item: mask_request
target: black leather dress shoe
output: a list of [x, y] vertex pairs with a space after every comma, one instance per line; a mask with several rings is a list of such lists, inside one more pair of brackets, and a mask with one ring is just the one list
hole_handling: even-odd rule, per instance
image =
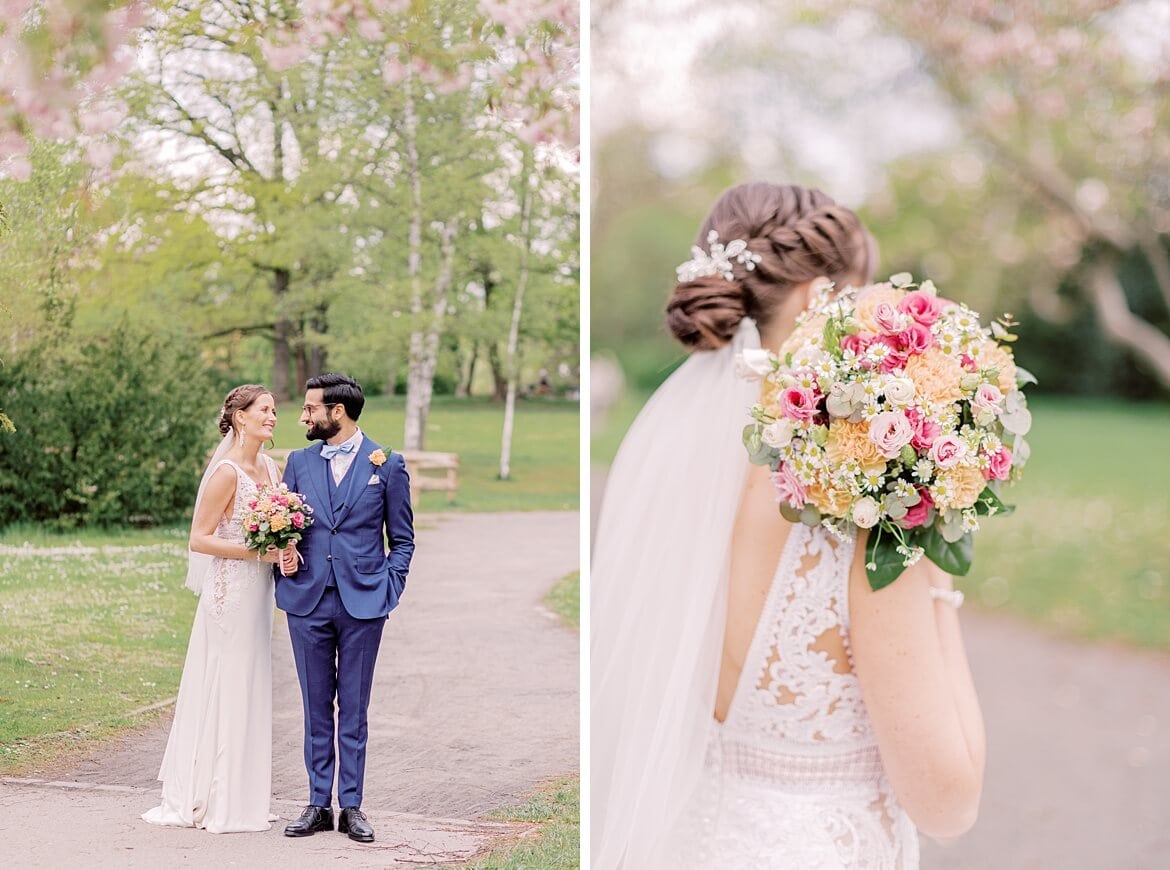
[[340, 809], [337, 829], [339, 833], [347, 833], [350, 839], [360, 842], [374, 842], [374, 831], [367, 821], [365, 815], [358, 807]]
[[310, 805], [306, 807], [299, 818], [287, 825], [284, 831], [286, 836], [297, 837], [309, 836], [319, 831], [332, 831], [334, 827], [334, 819], [331, 807], [319, 807]]

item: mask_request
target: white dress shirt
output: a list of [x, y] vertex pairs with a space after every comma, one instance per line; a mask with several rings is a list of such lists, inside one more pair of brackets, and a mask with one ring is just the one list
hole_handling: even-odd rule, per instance
[[329, 462], [334, 484], [339, 485], [357, 455], [363, 439], [363, 435], [360, 428], [344, 443], [352, 443], [354, 447], [353, 451], [348, 453], [337, 453]]

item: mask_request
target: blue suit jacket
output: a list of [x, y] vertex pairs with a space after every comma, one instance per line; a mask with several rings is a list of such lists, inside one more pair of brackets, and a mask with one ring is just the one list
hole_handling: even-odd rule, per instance
[[314, 521], [297, 547], [304, 560], [297, 573], [285, 578], [276, 567], [275, 603], [284, 611], [305, 617], [317, 607], [332, 572], [345, 609], [354, 618], [369, 619], [384, 616], [396, 607], [404, 589], [413, 552], [413, 519], [409, 489], [409, 478], [402, 455], [390, 453], [382, 466], [373, 465], [368, 456], [380, 447], [366, 434], [338, 490], [336, 509], [330, 501], [329, 463], [321, 457], [322, 441], [290, 454], [283, 480], [291, 490], [302, 493], [314, 510]]

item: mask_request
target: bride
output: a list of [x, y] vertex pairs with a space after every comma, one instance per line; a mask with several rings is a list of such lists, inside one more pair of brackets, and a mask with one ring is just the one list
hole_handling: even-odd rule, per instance
[[152, 824], [203, 828], [214, 833], [267, 830], [270, 826], [272, 692], [271, 687], [271, 639], [274, 607], [272, 563], [280, 563], [282, 551], [259, 552], [245, 548], [242, 521], [245, 501], [263, 485], [278, 483], [276, 464], [259, 449], [271, 437], [277, 419], [272, 394], [260, 385], [241, 385], [227, 394], [218, 426], [224, 437], [205, 470], [198, 492], [191, 531], [188, 588], [200, 595], [181, 679], [175, 714], [158, 778], [163, 783], [161, 804], [141, 816]]
[[[924, 559], [876, 594], [865, 579], [863, 538], [839, 542], [825, 531], [782, 519], [767, 467], [751, 466], [740, 438], [759, 386], [736, 376], [736, 354], [750, 347], [780, 348], [819, 281], [858, 285], [872, 278], [872, 243], [856, 215], [816, 190], [754, 182], [732, 188], [720, 197], [701, 228], [694, 260], [684, 264], [668, 307], [668, 327], [694, 353], [649, 401], [623, 441], [606, 485], [591, 572], [592, 866], [600, 870], [658, 868], [862, 868], [912, 870], [918, 866], [918, 829], [937, 838], [955, 837], [974, 824], [985, 762], [982, 719], [963, 649], [956, 609], [961, 600], [948, 578]], [[736, 239], [746, 241], [746, 251], [714, 264]]]

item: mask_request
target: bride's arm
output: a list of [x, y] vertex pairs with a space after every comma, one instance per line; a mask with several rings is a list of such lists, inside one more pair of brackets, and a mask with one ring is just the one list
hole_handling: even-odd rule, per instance
[[975, 822], [982, 786], [985, 753], [982, 717], [964, 653], [957, 615], [948, 603], [935, 601], [928, 592], [931, 584], [941, 585], [948, 579], [924, 558], [907, 570], [894, 583], [875, 593], [865, 577], [866, 538], [860, 534], [850, 578], [850, 636], [854, 666], [878, 742], [884, 768], [900, 803], [923, 833], [940, 838], [958, 836]]
[[[198, 503], [192, 524], [189, 546], [192, 551], [222, 558], [245, 560], [257, 560], [257, 552], [242, 545], [223, 540], [215, 534], [220, 518], [226, 514], [233, 502], [236, 488], [236, 473], [228, 466], [223, 466], [212, 475]], [[279, 550], [262, 555], [261, 561], [276, 562], [280, 556]]]

